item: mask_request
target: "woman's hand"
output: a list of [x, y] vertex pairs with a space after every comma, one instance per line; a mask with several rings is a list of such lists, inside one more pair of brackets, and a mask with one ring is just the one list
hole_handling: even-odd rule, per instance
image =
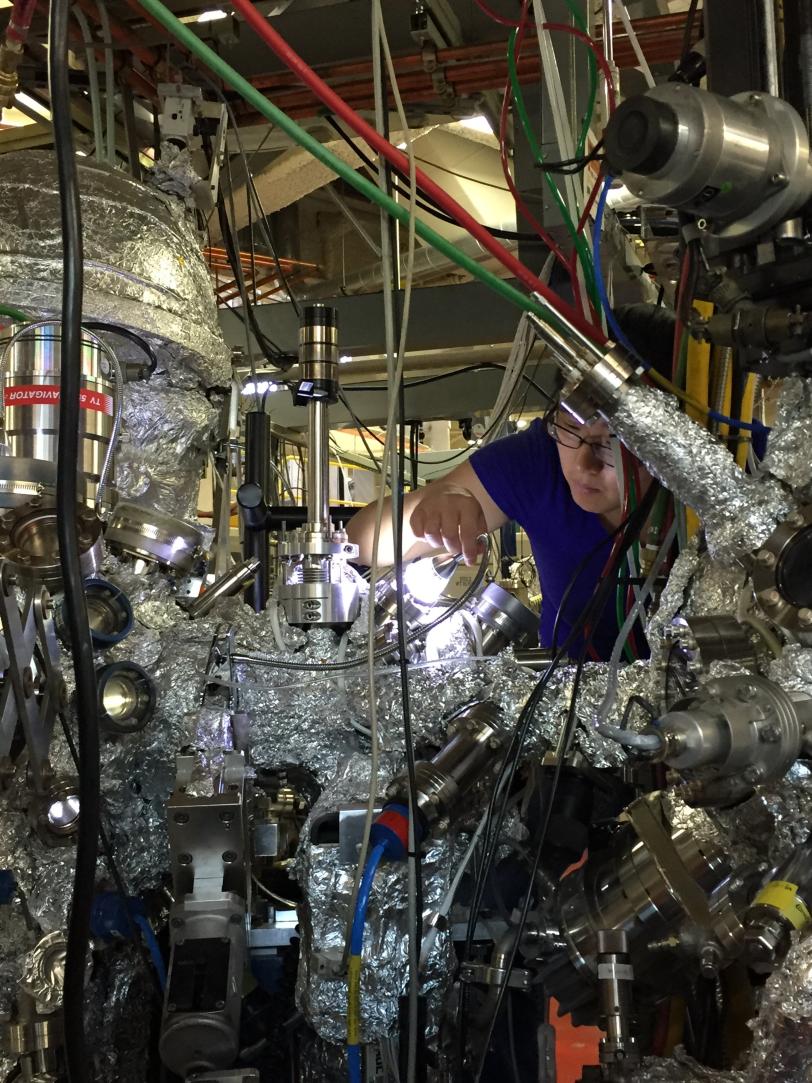
[[426, 488], [425, 494], [413, 512], [409, 522], [412, 533], [417, 537], [456, 556], [461, 554], [466, 565], [474, 565], [481, 554], [481, 543], [477, 540], [479, 535], [488, 533], [488, 527], [482, 506], [472, 492], [463, 486], [452, 483], [436, 482]]

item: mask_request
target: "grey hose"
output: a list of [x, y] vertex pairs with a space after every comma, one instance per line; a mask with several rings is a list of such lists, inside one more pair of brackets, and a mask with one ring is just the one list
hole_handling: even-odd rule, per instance
[[[110, 361], [113, 369], [115, 381], [115, 408], [113, 426], [100, 473], [95, 500], [95, 511], [98, 518], [103, 521], [105, 517], [102, 506], [104, 494], [108, 481], [112, 462], [117, 446], [120, 434], [123, 409], [123, 378], [120, 364], [114, 352], [101, 339], [97, 339], [103, 351]], [[84, 333], [91, 334], [88, 330], [84, 328]]]
[[91, 103], [94, 140], [94, 153], [96, 160], [103, 161], [105, 156], [98, 67], [96, 60], [94, 43], [87, 19], [81, 8], [78, 4], [71, 9], [80, 27], [85, 45], [88, 82]]
[[[232, 661], [265, 665], [274, 668], [288, 669], [296, 671], [339, 672], [358, 667], [367, 663], [369, 659], [367, 654], [340, 662], [316, 663], [286, 661], [260, 652], [233, 654]], [[490, 537], [484, 534], [479, 536], [479, 540], [484, 540], [486, 549], [476, 575], [467, 590], [436, 618], [428, 624], [421, 627], [406, 638], [407, 646], [426, 635], [432, 630], [462, 608], [473, 596], [480, 587], [489, 563], [492, 549]], [[398, 650], [398, 644], [394, 643], [375, 652], [374, 657], [376, 661], [386, 657]]]

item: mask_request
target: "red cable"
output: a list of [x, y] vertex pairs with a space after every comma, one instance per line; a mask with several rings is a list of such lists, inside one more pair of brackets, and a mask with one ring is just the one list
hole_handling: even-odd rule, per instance
[[493, 21], [500, 25], [515, 29], [520, 26], [520, 22], [514, 21], [499, 14], [492, 9], [482, 0], [474, 0], [478, 8]]
[[[297, 53], [287, 44], [249, 0], [234, 0], [233, 6], [277, 56], [322, 102], [331, 112], [336, 114], [397, 170], [404, 171], [409, 169], [409, 157], [391, 144], [337, 95]], [[416, 169], [417, 184], [447, 213], [476, 238], [485, 250], [489, 252], [528, 289], [542, 297], [547, 304], [592, 340], [603, 343], [607, 338], [570, 305], [565, 302], [513, 255], [504, 248], [487, 230], [425, 173]], [[573, 29], [562, 25], [562, 29], [569, 32]]]
[[37, 0], [15, 0], [9, 22], [6, 31], [6, 41], [21, 46], [26, 42], [36, 6]]

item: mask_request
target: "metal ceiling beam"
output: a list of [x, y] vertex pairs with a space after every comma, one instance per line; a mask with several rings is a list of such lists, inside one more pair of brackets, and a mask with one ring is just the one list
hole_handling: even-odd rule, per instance
[[[416, 289], [412, 295], [408, 342], [409, 351], [437, 350], [448, 348], [481, 346], [512, 341], [519, 315], [517, 310], [480, 283], [472, 283]], [[339, 316], [339, 340], [341, 353], [366, 356], [382, 356], [384, 352], [383, 306], [381, 293], [326, 299], [320, 302], [336, 306]], [[292, 306], [286, 302], [256, 306], [255, 312], [260, 328], [284, 350], [295, 353], [298, 346], [298, 321]], [[244, 347], [245, 335], [242, 323], [231, 309], [221, 309], [219, 315], [226, 343], [238, 348]]]

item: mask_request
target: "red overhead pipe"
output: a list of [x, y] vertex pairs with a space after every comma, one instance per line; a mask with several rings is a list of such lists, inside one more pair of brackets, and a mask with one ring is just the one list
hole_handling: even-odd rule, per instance
[[26, 43], [36, 5], [36, 0], [14, 0], [10, 19], [6, 29], [5, 39], [7, 45], [21, 50]]
[[[327, 107], [367, 141], [369, 145], [401, 173], [409, 171], [409, 157], [391, 144], [339, 97], [299, 56], [270, 25], [249, 0], [232, 0], [235, 9], [286, 65], [300, 77]], [[418, 169], [415, 177], [420, 188], [447, 213], [448, 213], [528, 289], [544, 299], [553, 310], [559, 312], [584, 334], [599, 341], [605, 341], [605, 336], [570, 305], [564, 301], [502, 245], [471, 215], [445, 192], [443, 188]]]

